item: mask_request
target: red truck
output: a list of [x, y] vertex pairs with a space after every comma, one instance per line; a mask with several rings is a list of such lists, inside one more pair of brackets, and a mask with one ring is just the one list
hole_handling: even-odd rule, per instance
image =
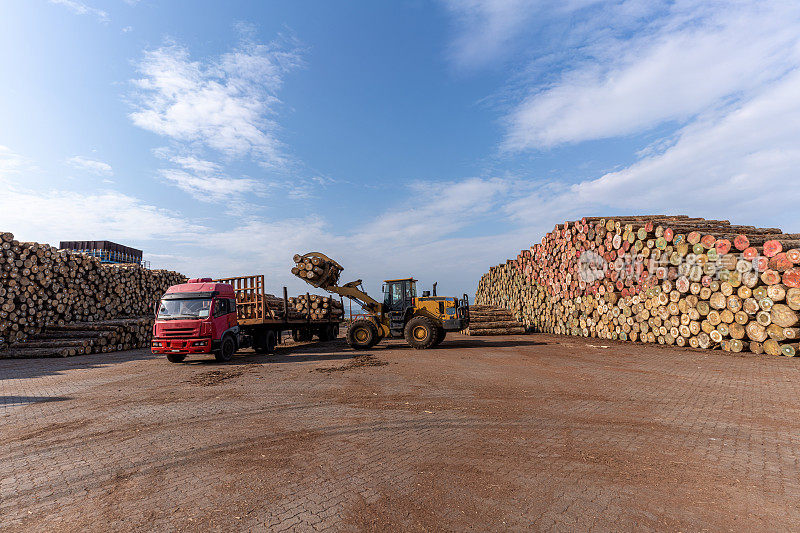
[[281, 341], [284, 331], [291, 331], [295, 340], [311, 340], [314, 334], [324, 341], [338, 337], [340, 320], [338, 316], [317, 320], [291, 312], [285, 312], [289, 305], [286, 288], [283, 289], [283, 300], [264, 293], [264, 275], [219, 279], [203, 278], [189, 279], [186, 283], [172, 286], [166, 292], [158, 304], [150, 351], [155, 354], [165, 354], [170, 362], [182, 362], [189, 354], [213, 354], [218, 361], [229, 361], [239, 348], [253, 347], [257, 353], [272, 353], [277, 343]]

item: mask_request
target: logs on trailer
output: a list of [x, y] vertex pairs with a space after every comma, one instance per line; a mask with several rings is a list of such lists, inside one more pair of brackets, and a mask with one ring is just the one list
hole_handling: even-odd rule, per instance
[[467, 335], [474, 336], [504, 335], [511, 334], [523, 334], [526, 330], [525, 326], [519, 322], [509, 310], [489, 305], [474, 305], [470, 307], [470, 323], [468, 328], [464, 331]]
[[318, 257], [305, 257], [299, 254], [295, 254], [293, 258], [295, 265], [291, 270], [292, 274], [306, 281], [312, 285], [318, 287], [322, 287], [334, 285], [338, 282], [342, 268], [338, 265]]
[[780, 229], [733, 225], [727, 221], [693, 218], [683, 215], [654, 215], [604, 218], [590, 217], [558, 225], [538, 243], [520, 252], [517, 258], [492, 268], [480, 279], [475, 303], [510, 309], [516, 318], [534, 331], [684, 346], [791, 356], [797, 355], [800, 326], [800, 237], [796, 234], [782, 234]]
[[42, 332], [44, 327], [63, 326], [75, 322], [93, 322], [124, 317], [152, 315], [153, 305], [170, 286], [184, 281], [185, 277], [176, 272], [144, 269], [138, 265], [103, 264], [97, 259], [82, 254], [56, 249], [44, 244], [16, 241], [11, 233], [0, 233], [0, 349]]
[[303, 295], [289, 298], [289, 307], [302, 316], [308, 316], [313, 320], [319, 320], [333, 318], [342, 319], [344, 311], [342, 303], [339, 301], [327, 296], [321, 296], [320, 295]]

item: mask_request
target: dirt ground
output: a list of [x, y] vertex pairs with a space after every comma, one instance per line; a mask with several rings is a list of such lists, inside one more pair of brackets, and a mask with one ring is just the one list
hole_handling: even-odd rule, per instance
[[800, 359], [694, 351], [554, 336], [464, 337], [456, 333], [435, 350], [415, 351], [395, 339], [365, 354], [352, 352], [342, 341], [279, 348], [277, 356], [239, 355], [230, 365], [199, 358], [175, 365], [144, 350], [54, 360], [0, 360], [0, 530], [70, 531], [75, 530], [414, 530], [646, 530], [689, 531], [796, 530], [800, 528]]

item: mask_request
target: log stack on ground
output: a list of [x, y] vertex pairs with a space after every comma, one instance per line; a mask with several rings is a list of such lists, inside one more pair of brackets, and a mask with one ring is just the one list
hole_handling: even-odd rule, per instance
[[518, 334], [524, 334], [526, 330], [525, 326], [516, 319], [511, 311], [499, 307], [488, 305], [474, 305], [470, 307], [470, 322], [469, 326], [465, 331], [466, 334], [472, 336], [484, 336]]
[[311, 294], [312, 295], [303, 295], [289, 298], [289, 307], [301, 316], [305, 317], [309, 317], [313, 320], [328, 320], [332, 318], [341, 319], [344, 313], [343, 306], [341, 302], [330, 297]]
[[31, 336], [23, 342], [17, 343], [8, 350], [0, 354], [4, 358], [28, 358], [61, 357], [126, 350], [149, 347], [152, 336], [153, 317], [148, 316], [103, 321], [70, 323], [71, 324], [47, 326], [41, 333]]
[[151, 315], [154, 303], [171, 285], [183, 282], [186, 278], [177, 272], [145, 269], [135, 264], [102, 264], [99, 259], [37, 243], [16, 241], [11, 233], [0, 233], [0, 350], [42, 332], [45, 327], [62, 326], [77, 322], [94, 322], [125, 317]]
[[800, 234], [783, 234], [780, 229], [738, 225], [722, 220], [708, 220], [680, 215], [643, 215], [605, 218], [591, 217], [558, 225], [539, 242], [520, 252], [516, 258], [493, 268], [480, 279], [475, 303], [498, 306], [512, 311], [515, 317], [534, 331], [694, 347], [792, 356], [798, 353], [800, 322]]

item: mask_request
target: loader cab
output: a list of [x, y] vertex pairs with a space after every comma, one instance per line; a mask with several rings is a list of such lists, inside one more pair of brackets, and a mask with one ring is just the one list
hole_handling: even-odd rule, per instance
[[416, 296], [416, 280], [412, 278], [404, 278], [406, 279], [385, 280], [383, 288], [384, 296], [384, 307], [387, 311], [392, 312], [404, 311], [413, 305], [413, 300]]

